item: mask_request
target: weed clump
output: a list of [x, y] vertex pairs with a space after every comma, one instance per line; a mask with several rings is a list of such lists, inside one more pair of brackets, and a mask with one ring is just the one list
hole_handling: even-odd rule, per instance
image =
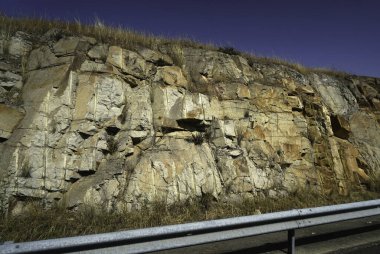
[[192, 134], [192, 138], [189, 140], [187, 141], [192, 141], [195, 145], [199, 145], [203, 144], [203, 143], [205, 140], [205, 134], [203, 133], [198, 132], [194, 134]]
[[31, 172], [32, 168], [29, 161], [27, 159], [22, 165], [19, 171], [18, 175], [19, 177], [30, 178], [31, 176]]
[[113, 154], [118, 151], [119, 146], [119, 142], [115, 139], [115, 137], [111, 135], [107, 135], [106, 137], [106, 141], [109, 153], [112, 154]]

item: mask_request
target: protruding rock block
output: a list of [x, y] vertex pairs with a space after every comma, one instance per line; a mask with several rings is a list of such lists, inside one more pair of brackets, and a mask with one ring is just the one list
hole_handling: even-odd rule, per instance
[[140, 79], [147, 79], [152, 76], [156, 72], [155, 67], [152, 63], [148, 62], [141, 56], [135, 52], [129, 50], [123, 49], [117, 46], [111, 46], [109, 49], [108, 56], [106, 62], [120, 69], [122, 73], [128, 74]]
[[0, 104], [0, 140], [4, 141], [10, 137], [14, 130], [22, 119], [23, 119], [24, 115], [24, 113], [23, 113], [18, 110], [14, 108], [9, 107], [5, 105]]
[[183, 87], [186, 88], [187, 86], [187, 81], [182, 72], [181, 68], [180, 68], [176, 66], [166, 66], [162, 67], [158, 67], [157, 72], [154, 79], [155, 82], [161, 82], [166, 85], [173, 86]]

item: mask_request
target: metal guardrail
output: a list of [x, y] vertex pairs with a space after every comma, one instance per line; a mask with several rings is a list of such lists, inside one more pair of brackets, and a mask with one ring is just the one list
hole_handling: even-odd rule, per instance
[[229, 240], [246, 237], [282, 231], [288, 231], [288, 253], [294, 253], [295, 249], [295, 230], [307, 227], [362, 218], [371, 216], [380, 215], [380, 199], [368, 201], [312, 208], [300, 209], [257, 215], [214, 220], [166, 226], [91, 235], [18, 243], [7, 243], [0, 246], [0, 253], [68, 253], [72, 252], [89, 253], [142, 253], [174, 249], [209, 243]]

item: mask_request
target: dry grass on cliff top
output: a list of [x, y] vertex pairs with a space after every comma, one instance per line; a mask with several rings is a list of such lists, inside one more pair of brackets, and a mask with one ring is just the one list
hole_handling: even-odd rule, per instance
[[123, 230], [158, 226], [232, 217], [256, 214], [259, 212], [264, 213], [299, 208], [312, 207], [358, 201], [379, 198], [379, 193], [360, 193], [352, 194], [348, 197], [336, 196], [323, 196], [316, 194], [307, 194], [304, 192], [287, 197], [275, 199], [271, 198], [250, 200], [245, 199], [238, 202], [215, 202], [212, 197], [207, 195], [200, 199], [176, 204], [169, 206], [159, 202], [155, 203], [150, 207], [143, 207], [142, 211], [115, 213], [117, 212], [101, 212], [90, 209], [85, 209], [81, 211], [75, 212], [68, 211], [57, 207], [49, 210], [44, 210], [40, 205], [33, 205], [26, 213], [16, 216], [9, 216], [0, 218], [0, 243], [4, 241], [12, 241], [19, 242], [81, 235], [98, 233], [111, 232]]
[[59, 20], [49, 20], [41, 18], [12, 18], [0, 13], [0, 29], [7, 37], [13, 34], [17, 31], [24, 31], [36, 37], [41, 36], [51, 29], [55, 28], [59, 29], [68, 35], [77, 35], [93, 37], [100, 42], [116, 45], [132, 50], [138, 47], [144, 47], [159, 50], [160, 46], [165, 45], [173, 52], [169, 52], [174, 59], [174, 61], [178, 66], [181, 61], [175, 61], [178, 56], [178, 50], [187, 47], [198, 48], [221, 52], [232, 55], [239, 55], [247, 59], [249, 63], [253, 63], [283, 65], [295, 70], [304, 75], [312, 73], [321, 73], [340, 78], [351, 74], [342, 71], [334, 70], [327, 68], [312, 68], [306, 67], [298, 63], [278, 58], [260, 57], [236, 50], [231, 47], [219, 47], [215, 45], [202, 43], [186, 38], [170, 38], [139, 32], [122, 27], [113, 27], [105, 26], [102, 22], [98, 20], [92, 25], [83, 24], [79, 21], [73, 22], [67, 22]]

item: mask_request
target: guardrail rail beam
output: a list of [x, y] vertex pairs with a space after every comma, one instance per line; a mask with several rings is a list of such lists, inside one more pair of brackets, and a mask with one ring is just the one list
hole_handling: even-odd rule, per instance
[[21, 243], [7, 243], [0, 245], [0, 253], [60, 253], [79, 252], [84, 253], [88, 252], [95, 253], [98, 251], [102, 253], [139, 253], [159, 251], [181, 248], [202, 244], [231, 240], [240, 238], [283, 231], [288, 231], [288, 253], [295, 254], [295, 230], [308, 227], [380, 215], [380, 199], [353, 203], [285, 211], [266, 214], [239, 217], [190, 223], [108, 233], [45, 240]]

